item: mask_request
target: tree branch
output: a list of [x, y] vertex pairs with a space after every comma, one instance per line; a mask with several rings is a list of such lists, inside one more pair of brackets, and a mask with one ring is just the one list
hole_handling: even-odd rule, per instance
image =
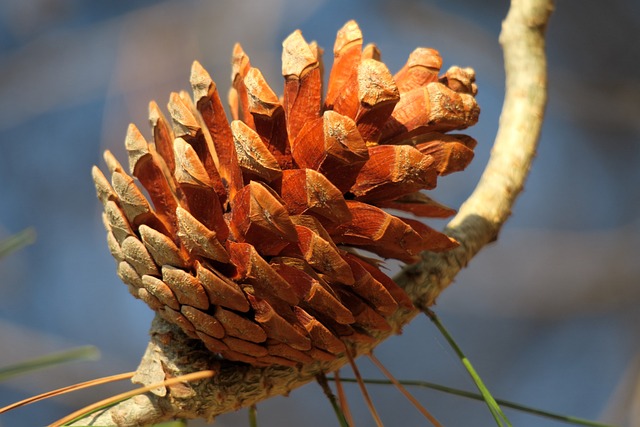
[[[394, 279], [406, 290], [418, 308], [425, 309], [433, 303], [441, 291], [449, 285], [457, 273], [487, 244], [495, 240], [501, 227], [509, 216], [517, 195], [521, 192], [536, 150], [546, 103], [546, 64], [544, 48], [544, 34], [552, 8], [552, 0], [513, 0], [500, 37], [504, 51], [506, 75], [506, 94], [498, 132], [490, 160], [476, 189], [447, 227], [446, 232], [460, 242], [460, 247], [447, 253], [425, 253], [418, 264], [406, 268]], [[273, 396], [284, 394], [313, 380], [317, 373], [336, 370], [347, 362], [346, 358], [327, 363], [316, 363], [298, 368], [276, 366], [259, 368], [218, 360], [198, 342], [187, 337], [176, 327], [157, 317], [151, 325], [151, 339], [134, 380], [144, 384], [203, 369], [215, 369], [219, 374], [212, 379], [160, 390], [133, 398], [79, 421], [77, 425], [104, 425], [137, 426], [154, 423], [177, 417], [211, 419], [218, 415], [251, 405]], [[395, 332], [417, 313], [400, 311], [391, 320]], [[373, 342], [350, 349], [356, 356], [367, 352], [391, 334], [382, 334]]]
[[522, 190], [535, 154], [543, 120], [547, 96], [547, 75], [544, 37], [547, 23], [553, 8], [553, 0], [513, 0], [508, 14], [503, 24], [500, 40], [504, 53], [506, 80], [506, 92], [498, 131], [488, 164], [476, 188], [444, 231], [461, 242], [459, 247], [446, 253], [424, 253], [420, 262], [405, 268], [394, 280], [403, 287], [412, 298], [417, 307], [422, 309], [432, 305], [442, 290], [446, 288], [461, 269], [486, 245], [497, 239], [499, 231], [510, 215], [517, 196]]

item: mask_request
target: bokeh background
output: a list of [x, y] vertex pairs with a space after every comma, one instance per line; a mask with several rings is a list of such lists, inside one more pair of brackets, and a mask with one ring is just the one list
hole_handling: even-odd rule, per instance
[[[474, 187], [489, 156], [504, 93], [504, 74], [498, 36], [508, 5], [506, 1], [368, 0], [157, 1], [1, 0], [0, 5], [0, 239], [33, 225], [38, 233], [37, 243], [0, 261], [0, 366], [79, 345], [93, 344], [102, 350], [101, 361], [77, 363], [24, 376], [0, 385], [0, 405], [67, 384], [134, 369], [145, 347], [152, 312], [120, 283], [107, 247], [90, 173], [92, 164], [102, 164], [101, 152], [108, 148], [124, 161], [123, 139], [129, 121], [146, 130], [148, 100], [165, 105], [170, 91], [187, 89], [191, 62], [196, 58], [208, 69], [224, 94], [229, 84], [231, 47], [238, 40], [277, 92], [281, 92], [280, 43], [295, 28], [324, 47], [328, 66], [335, 33], [349, 18], [358, 20], [367, 42], [377, 43], [390, 70], [399, 69], [415, 46], [437, 47], [448, 65], [473, 66], [477, 72], [482, 119], [469, 133], [479, 140], [476, 158], [466, 172], [442, 179], [434, 196], [450, 206], [459, 206]], [[485, 249], [440, 298], [436, 310], [496, 396], [548, 410], [630, 426], [640, 426], [640, 191], [640, 3], [633, 0], [558, 2], [548, 33], [550, 98], [539, 151], [528, 183], [497, 243]], [[473, 386], [454, 354], [427, 320], [418, 317], [402, 334], [382, 344], [375, 353], [398, 378], [422, 380], [473, 390]], [[259, 425], [338, 425], [318, 385], [311, 384], [286, 396], [259, 405]], [[44, 425], [85, 404], [124, 389], [127, 385], [113, 385], [38, 404], [0, 417], [1, 426]], [[445, 426], [493, 425], [483, 403], [417, 389], [414, 393]], [[369, 387], [385, 425], [425, 426], [426, 422], [393, 387]], [[348, 386], [351, 406], [358, 425], [373, 425], [356, 387]], [[555, 426], [559, 423], [507, 410], [515, 426]], [[246, 411], [218, 417], [217, 426], [248, 426]], [[364, 358], [359, 365], [366, 377], [382, 377]]]

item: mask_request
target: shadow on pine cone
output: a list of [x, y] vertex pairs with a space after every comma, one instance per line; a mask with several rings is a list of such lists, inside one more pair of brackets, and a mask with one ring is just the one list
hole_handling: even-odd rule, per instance
[[470, 136], [444, 133], [473, 125], [479, 116], [473, 70], [453, 67], [439, 77], [442, 60], [434, 49], [417, 48], [400, 71], [392, 76], [374, 45], [362, 46], [362, 33], [352, 20], [338, 32], [326, 96], [322, 101], [322, 51], [315, 43], [307, 44], [298, 30], [283, 42], [284, 96], [278, 98], [238, 44], [233, 51], [232, 86], [228, 97], [233, 120], [229, 125], [215, 83], [197, 61], [190, 72], [194, 100], [185, 92], [171, 94], [169, 105], [171, 125], [153, 101], [149, 107], [154, 141], [149, 144], [134, 125], [129, 126], [125, 144], [129, 155], [129, 172], [144, 186], [152, 205], [110, 152], [104, 152], [111, 182], [94, 166], [93, 175], [99, 199], [103, 202], [109, 249], [118, 263], [117, 272], [132, 294], [223, 358], [259, 366], [308, 364], [316, 360], [332, 360], [345, 352], [345, 343], [370, 341], [374, 334], [391, 330], [386, 319], [398, 310], [414, 310], [405, 292], [378, 268], [378, 261], [360, 254], [358, 249], [409, 263], [416, 261], [421, 251], [446, 251], [458, 243], [416, 220], [388, 214], [385, 207], [423, 217], [445, 217], [455, 213], [419, 191], [436, 187], [436, 177], [464, 169], [471, 160], [476, 142]]

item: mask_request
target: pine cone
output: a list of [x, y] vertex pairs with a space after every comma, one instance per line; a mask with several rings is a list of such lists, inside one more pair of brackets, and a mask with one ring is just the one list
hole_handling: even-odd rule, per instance
[[108, 245], [117, 263], [117, 272], [132, 294], [223, 358], [261, 366], [307, 364], [317, 360], [332, 360], [345, 352], [345, 343], [370, 341], [376, 334], [391, 331], [387, 319], [398, 310], [414, 309], [405, 292], [379, 269], [379, 261], [361, 255], [358, 249], [409, 263], [417, 260], [421, 251], [446, 251], [458, 243], [417, 220], [391, 215], [381, 208], [391, 208], [424, 217], [445, 217], [454, 213], [419, 191], [436, 187], [436, 177], [464, 169], [473, 157], [474, 139], [465, 135], [443, 134], [475, 124], [479, 114], [473, 70], [453, 67], [439, 77], [442, 60], [435, 49], [416, 48], [405, 66], [393, 77], [373, 44], [362, 49], [362, 33], [352, 20], [338, 32], [326, 98], [322, 101], [322, 52], [315, 43], [307, 44], [298, 30], [283, 41], [284, 96], [278, 98], [238, 44], [234, 47], [232, 81], [229, 100], [233, 121], [229, 125], [215, 83], [197, 61], [190, 70], [194, 100], [185, 92], [171, 94], [168, 107], [171, 125], [154, 102], [149, 105], [154, 142], [147, 142], [135, 125], [129, 127], [125, 142], [129, 157], [129, 171], [146, 190], [152, 204], [109, 151], [104, 154], [111, 182], [94, 166], [93, 174], [98, 196], [103, 203]]

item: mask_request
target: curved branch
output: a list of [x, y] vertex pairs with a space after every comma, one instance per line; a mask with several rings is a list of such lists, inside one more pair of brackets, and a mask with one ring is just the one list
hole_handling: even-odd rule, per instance
[[[517, 195], [521, 192], [536, 150], [546, 102], [546, 65], [544, 49], [544, 34], [552, 8], [552, 0], [513, 0], [500, 37], [504, 51], [506, 74], [506, 93], [499, 129], [490, 160], [476, 189], [445, 230], [460, 242], [460, 248], [446, 253], [425, 253], [418, 264], [405, 268], [395, 279], [410, 295], [418, 308], [424, 309], [433, 303], [439, 294], [482, 247], [495, 240], [501, 227], [509, 216]], [[163, 378], [205, 369], [215, 369], [219, 374], [213, 379], [147, 394], [130, 399], [78, 422], [83, 425], [105, 425], [136, 426], [155, 423], [177, 417], [211, 419], [220, 414], [236, 410], [276, 395], [284, 394], [313, 380], [318, 372], [331, 372], [348, 362], [346, 358], [327, 363], [317, 363], [299, 368], [277, 367], [259, 368], [220, 361], [197, 342], [188, 338], [176, 327], [156, 317], [151, 327], [151, 339], [137, 372], [137, 383], [151, 383]], [[398, 312], [391, 321], [396, 330], [415, 316], [416, 312]], [[351, 349], [356, 354], [366, 353], [390, 334], [378, 336], [376, 341]]]
[[522, 190], [535, 154], [543, 120], [547, 96], [547, 75], [544, 37], [547, 23], [553, 8], [553, 0], [513, 0], [508, 14], [503, 24], [500, 40], [504, 53], [506, 80], [506, 92], [498, 131], [489, 162], [476, 188], [444, 231], [461, 242], [459, 247], [446, 253], [424, 253], [421, 262], [405, 268], [394, 280], [403, 287], [421, 309], [431, 306], [442, 290], [446, 288], [461, 269], [486, 245], [497, 239], [499, 231], [510, 215], [517, 196]]

